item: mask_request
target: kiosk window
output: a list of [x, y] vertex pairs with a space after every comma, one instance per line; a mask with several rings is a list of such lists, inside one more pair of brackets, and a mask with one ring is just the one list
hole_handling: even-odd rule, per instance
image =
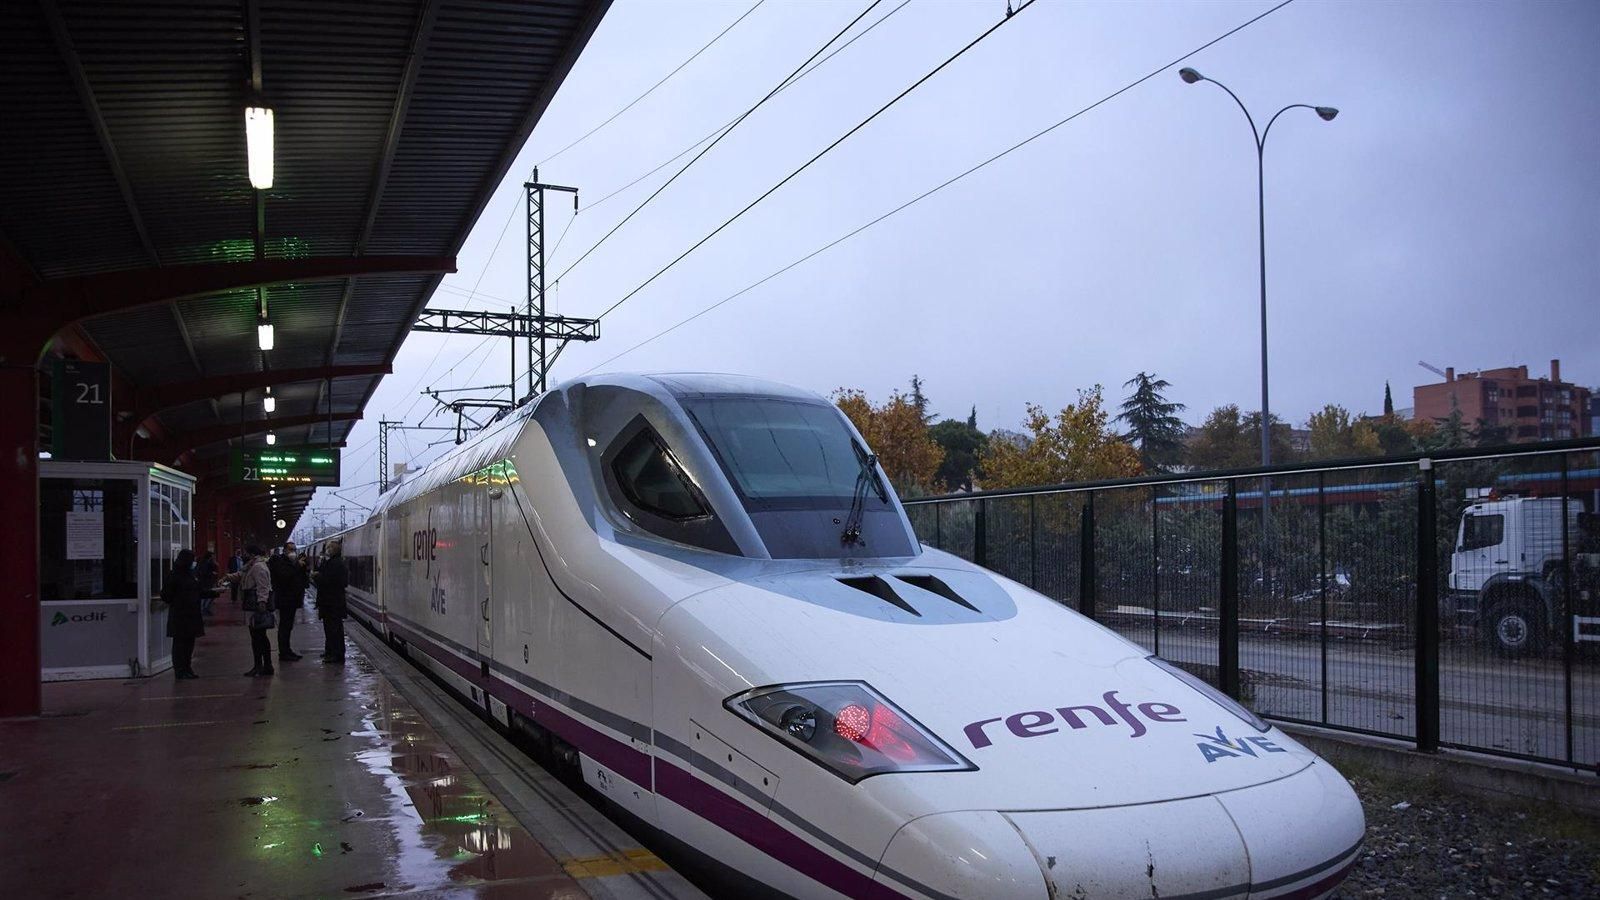
[[46, 477], [40, 479], [40, 597], [42, 601], [130, 599], [138, 596], [136, 555], [138, 544], [139, 511], [136, 504], [136, 482], [132, 480]]

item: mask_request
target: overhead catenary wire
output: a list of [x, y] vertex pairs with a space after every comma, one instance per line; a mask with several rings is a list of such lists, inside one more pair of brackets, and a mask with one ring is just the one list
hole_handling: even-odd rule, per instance
[[[618, 117], [662, 85], [716, 43], [735, 26], [766, 1], [759, 0], [704, 45], [697, 50], [643, 93], [589, 132], [534, 165], [533, 170], [548, 162], [582, 141]], [[516, 217], [522, 201], [520, 193], [515, 199], [488, 255], [470, 294], [469, 299], [477, 294], [479, 285], [496, 255]], [[429, 369], [437, 362], [438, 353], [429, 365]], [[533, 171], [524, 180], [532, 180]]]
[[[1084, 107], [1028, 136], [899, 205], [783, 266], [775, 271], [580, 373], [589, 374], [618, 360], [700, 318], [896, 215], [1055, 131], [1065, 125], [1166, 71], [1193, 56], [1231, 37], [1291, 4], [1295, 0], [1285, 0], [1216, 37], [1190, 50]], [[375, 436], [347, 452], [355, 452], [376, 442]], [[342, 490], [358, 490], [375, 486], [375, 481]], [[363, 462], [371, 460], [376, 450], [364, 457]]]
[[[621, 194], [680, 159], [731, 126], [738, 120], [737, 116], [713, 129], [696, 141], [637, 177], [595, 200], [585, 203], [584, 211], [590, 211]], [[825, 64], [839, 53], [850, 46], [907, 6], [912, 0], [902, 0], [902, 2], [812, 65], [793, 79], [779, 88], [780, 92], [793, 86]]]
[[[555, 283], [559, 284], [562, 278], [579, 262], [614, 233], [630, 218], [652, 200], [674, 180], [696, 162], [730, 131], [764, 103], [776, 94], [825, 62], [839, 51], [869, 31], [906, 4], [910, 0], [906, 0], [893, 10], [873, 23], [866, 29], [836, 49], [826, 57], [819, 61], [818, 57], [825, 52], [845, 34], [853, 28], [873, 9], [880, 4], [883, 0], [875, 0], [866, 7], [842, 29], [814, 52], [798, 67], [785, 78], [771, 91], [759, 101], [734, 120], [731, 124], [720, 130], [721, 132], [713, 142], [702, 150], [695, 158], [691, 160], [671, 178], [661, 186], [637, 208], [620, 222], [598, 242], [592, 246], [570, 266], [554, 279]], [[470, 301], [476, 298], [483, 276], [504, 238], [515, 215], [516, 209], [515, 206], [506, 220], [493, 248], [471, 291], [466, 292], [465, 296]], [[455, 364], [435, 378], [430, 384], [437, 384], [439, 380], [446, 376], [458, 366], [473, 358], [482, 357], [483, 341], [480, 344], [471, 349]], [[423, 375], [411, 389], [413, 391], [420, 385], [423, 379], [436, 363], [443, 350], [442, 342], [429, 364]], [[559, 250], [561, 244], [576, 218], [576, 214], [569, 221], [555, 245], [555, 249]], [[420, 393], [406, 408], [400, 418], [409, 416], [421, 399]], [[485, 359], [479, 359], [477, 367], [473, 370], [473, 374], [482, 367]], [[564, 151], [558, 151], [558, 153], [548, 157], [547, 160]], [[457, 294], [461, 294], [460, 289], [453, 289]], [[438, 409], [429, 411], [430, 416]], [[499, 397], [498, 391], [493, 397]], [[745, 14], [753, 11], [754, 7]], [[729, 30], [725, 28], [723, 34]], [[688, 60], [683, 64], [687, 65]]]
[[738, 212], [701, 238], [629, 292], [606, 308], [597, 318], [603, 319], [699, 248], [822, 158], [869, 124], [882, 114], [1016, 17], [1036, 4], [1038, 0], [1028, 0], [984, 31], [971, 41], [914, 82], [778, 182], [758, 196]]
[[[598, 318], [603, 318], [625, 302], [713, 237], [812, 165], [823, 156], [835, 148], [913, 91], [1008, 22], [1014, 18], [1014, 14], [1009, 14], [992, 26], [920, 78], [858, 124], [753, 201], [738, 213], [698, 241], [644, 282], [607, 308]], [[874, 0], [842, 29], [825, 43], [794, 71], [758, 102], [735, 120], [734, 126], [741, 122], [785, 86], [795, 81], [806, 68], [882, 1]], [[671, 178], [661, 186], [599, 241], [556, 277], [558, 282], [591, 252], [613, 234], [630, 218], [641, 209], [714, 146], [716, 141], [712, 142]], [[409, 415], [420, 400], [420, 394], [406, 409], [402, 416]], [[1015, 9], [1016, 14], [1033, 5], [1036, 0], [1030, 0]], [[511, 221], [509, 217], [495, 246], [497, 249]], [[446, 375], [467, 359], [463, 358], [442, 374]], [[428, 368], [435, 364], [442, 349], [442, 344]], [[731, 130], [733, 126], [718, 135], [717, 142]], [[475, 354], [481, 348], [474, 348], [469, 354]], [[479, 283], [483, 277], [480, 271]], [[492, 249], [490, 259], [494, 255]], [[483, 270], [487, 270], [487, 262]], [[422, 379], [418, 378], [419, 386]]]
[[[793, 75], [780, 84], [774, 93], [785, 89], [823, 65], [831, 58], [863, 36], [871, 31], [884, 21], [908, 4], [911, 0], [903, 0], [900, 4], [857, 34], [825, 56], [818, 60], [815, 52], [802, 67], [803, 71]], [[482, 295], [479, 289], [485, 273], [499, 249], [512, 223], [515, 219], [518, 206], [514, 204], [505, 221], [485, 263], [471, 289], [467, 290], [441, 284], [441, 288], [448, 290], [456, 295], [465, 297], [469, 303]], [[720, 133], [726, 133], [755, 107], [742, 115], [732, 120], [727, 124], [718, 128], [711, 134], [692, 145], [672, 158], [657, 166], [649, 172], [603, 198], [598, 202], [602, 202], [613, 197], [647, 177], [651, 175], [685, 155], [696, 147]], [[485, 350], [484, 345], [487, 341], [482, 341], [466, 352], [463, 358], [435, 378], [430, 384], [436, 384], [458, 366], [471, 359], [479, 357]], [[741, 16], [721, 32], [709, 43], [693, 54], [658, 83], [657, 87], [668, 78], [680, 70], [697, 56], [701, 54], [725, 34], [745, 16]], [[441, 344], [417, 381], [407, 393], [415, 392], [437, 363], [443, 352], [444, 344]], [[576, 219], [576, 213], [568, 222], [552, 251], [552, 257], [560, 248]], [[406, 408], [400, 418], [408, 417], [420, 401], [420, 394]], [[542, 161], [541, 165], [573, 146], [569, 145], [561, 150]], [[839, 38], [835, 36], [817, 52], [824, 50]], [[857, 16], [844, 31], [846, 32], [860, 20], [861, 16]], [[879, 4], [875, 2], [863, 11], [863, 15]], [[646, 95], [642, 94], [632, 102], [636, 103]], [[496, 298], [491, 296], [490, 299], [498, 299], [501, 303], [508, 302], [501, 298]], [[562, 277], [558, 275], [554, 281], [559, 284]], [[756, 8], [754, 6], [744, 14], [746, 16]], [[588, 204], [585, 209], [592, 208], [596, 204]], [[479, 359], [479, 369], [482, 365], [483, 360]], [[561, 274], [564, 275], [566, 271], [570, 271], [570, 267]]]
[[[766, 0], [757, 0], [754, 4], [710, 40], [695, 51], [644, 92], [579, 138], [542, 160], [542, 164], [560, 155], [588, 138], [609, 124], [664, 84], [718, 42], [725, 35], [763, 4]], [[496, 240], [467, 297], [469, 301], [476, 297], [481, 283], [501, 245], [516, 214], [517, 207], [514, 203]], [[406, 393], [415, 393], [438, 362], [447, 343], [442, 341], [433, 356]], [[415, 398], [402, 414], [401, 418], [408, 416], [420, 400]]]
[[854, 237], [1002, 159], [1201, 52], [1227, 39], [1291, 4], [1294, 0], [1283, 1], [1127, 84], [983, 160], [927, 190], [783, 266], [769, 274], [580, 373], [587, 375], [669, 334]]
[[766, 0], [759, 0], [706, 43], [649, 88], [578, 138], [541, 160], [537, 165], [541, 166], [562, 155], [604, 128], [663, 85], [716, 43], [725, 35], [763, 4]]
[[702, 158], [708, 153], [740, 124], [797, 77], [806, 67], [850, 30], [883, 0], [873, 0], [860, 13], [829, 39], [758, 101], [746, 110], [694, 156], [577, 258], [555, 277], [558, 282], [585, 260]]

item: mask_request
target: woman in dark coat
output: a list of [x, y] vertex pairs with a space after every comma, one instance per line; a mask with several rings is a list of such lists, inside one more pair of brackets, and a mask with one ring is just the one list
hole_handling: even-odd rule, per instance
[[192, 657], [196, 638], [204, 633], [204, 624], [201, 609], [201, 586], [194, 572], [194, 555], [191, 549], [183, 549], [179, 553], [163, 586], [161, 598], [168, 606], [167, 636], [173, 639], [172, 654], [174, 676], [178, 679], [198, 679], [192, 668]]
[[343, 620], [346, 614], [346, 591], [348, 584], [348, 571], [342, 553], [342, 540], [333, 538], [327, 545], [328, 556], [320, 565], [315, 576], [318, 615], [323, 622], [325, 633], [325, 652], [322, 658], [323, 662], [331, 664], [343, 664], [345, 653], [344, 630]]

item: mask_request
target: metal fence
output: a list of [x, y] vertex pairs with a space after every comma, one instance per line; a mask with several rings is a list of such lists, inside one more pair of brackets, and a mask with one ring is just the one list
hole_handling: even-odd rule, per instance
[[1272, 718], [1413, 741], [1421, 751], [1451, 747], [1600, 771], [1600, 439], [1311, 465], [916, 498], [904, 502], [921, 540], [1030, 586], [1192, 671]]

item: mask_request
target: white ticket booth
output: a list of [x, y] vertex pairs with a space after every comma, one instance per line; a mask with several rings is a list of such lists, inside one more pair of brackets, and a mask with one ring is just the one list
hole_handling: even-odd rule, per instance
[[77, 462], [41, 460], [39, 479], [40, 515], [40, 574], [42, 679], [47, 680], [143, 677], [171, 669], [170, 640], [166, 637], [167, 609], [158, 601], [164, 581], [179, 550], [193, 545], [192, 500], [195, 478], [179, 471], [145, 462]]

